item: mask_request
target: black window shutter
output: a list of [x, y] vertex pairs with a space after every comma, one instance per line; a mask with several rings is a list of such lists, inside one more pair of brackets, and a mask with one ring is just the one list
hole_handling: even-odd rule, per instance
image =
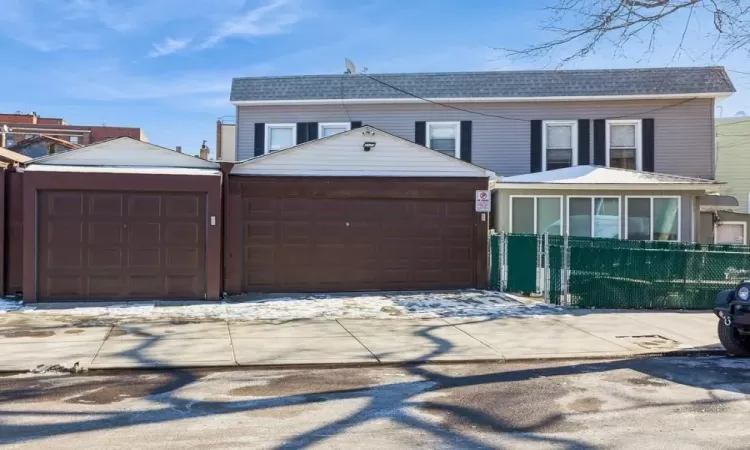
[[352, 121], [351, 124], [351, 129], [354, 129], [359, 128], [363, 126], [363, 123], [360, 121]]
[[542, 120], [532, 120], [530, 128], [531, 132], [530, 141], [531, 145], [530, 152], [530, 172], [534, 173], [542, 171]]
[[301, 122], [303, 123], [297, 123], [296, 130], [296, 144], [300, 144], [308, 141], [308, 123]]
[[[316, 122], [310, 122], [307, 124], [308, 128], [308, 140], [315, 140], [319, 138], [318, 131], [318, 125], [320, 125]], [[300, 143], [302, 142], [297, 142]]]
[[606, 155], [606, 121], [603, 119], [594, 120], [594, 165], [607, 166]]
[[653, 118], [642, 119], [642, 166], [643, 171], [651, 172], [655, 172], [655, 122]]
[[467, 162], [471, 162], [472, 158], [472, 121], [461, 121], [460, 126], [460, 159]]
[[578, 120], [578, 165], [588, 165], [590, 162], [590, 120], [586, 119]]
[[414, 142], [421, 145], [426, 146], [426, 121], [416, 121], [415, 124], [415, 137]]
[[263, 155], [265, 152], [265, 123], [255, 123], [254, 134], [254, 155], [257, 156]]

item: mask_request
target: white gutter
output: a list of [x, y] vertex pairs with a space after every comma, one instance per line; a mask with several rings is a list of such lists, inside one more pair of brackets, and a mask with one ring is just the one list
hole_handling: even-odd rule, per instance
[[[483, 97], [443, 98], [428, 98], [429, 101], [441, 103], [477, 103], [498, 102], [509, 103], [516, 102], [593, 101], [634, 100], [675, 99], [700, 98], [713, 98], [722, 99], [733, 94], [732, 92], [724, 92], [720, 93], [700, 93], [637, 95], [576, 96], [530, 97]], [[241, 106], [287, 105], [322, 105], [333, 104], [338, 105], [342, 103], [353, 104], [407, 103], [421, 103], [425, 100], [409, 97], [404, 98], [375, 98], [353, 99], [323, 99], [301, 100], [249, 100], [231, 101], [232, 105]]]
[[667, 183], [637, 184], [617, 183], [619, 184], [564, 183], [505, 183], [501, 182], [496, 182], [493, 189], [498, 190], [605, 190], [626, 191], [630, 190], [635, 191], [669, 191], [680, 190], [703, 191], [709, 192], [720, 189], [721, 185], [717, 183]]

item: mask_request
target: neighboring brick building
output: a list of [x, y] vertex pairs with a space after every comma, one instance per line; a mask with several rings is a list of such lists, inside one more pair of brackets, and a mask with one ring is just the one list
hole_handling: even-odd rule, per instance
[[74, 144], [86, 145], [118, 137], [129, 137], [146, 142], [149, 140], [140, 128], [130, 127], [89, 126], [69, 125], [65, 120], [58, 118], [46, 118], [38, 116], [34, 111], [30, 114], [8, 114], [0, 113], [0, 147], [11, 147], [20, 141], [42, 135], [50, 136], [70, 142]]

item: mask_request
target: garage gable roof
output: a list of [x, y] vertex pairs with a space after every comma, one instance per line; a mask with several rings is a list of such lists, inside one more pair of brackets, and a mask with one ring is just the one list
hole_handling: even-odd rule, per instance
[[121, 137], [94, 144], [67, 152], [43, 157], [32, 160], [29, 165], [85, 166], [106, 167], [133, 167], [152, 168], [157, 167], [203, 169], [219, 169], [219, 164], [178, 152], [170, 149], [127, 137]]
[[[494, 172], [420, 145], [371, 126], [365, 126], [331, 136], [311, 141], [283, 150], [249, 159], [234, 166], [231, 173], [242, 175], [319, 176], [359, 176], [444, 177], [485, 177], [496, 178]], [[365, 151], [365, 143], [375, 145], [370, 149]]]

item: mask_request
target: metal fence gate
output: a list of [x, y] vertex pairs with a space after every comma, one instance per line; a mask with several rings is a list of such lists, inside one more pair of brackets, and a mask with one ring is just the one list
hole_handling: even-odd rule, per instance
[[750, 278], [750, 246], [711, 245], [669, 242], [644, 241], [503, 233], [491, 235], [491, 288], [508, 292], [543, 293], [546, 301], [553, 304], [577, 307], [677, 309], [704, 309], [712, 307], [717, 291], [733, 287], [738, 281]]

